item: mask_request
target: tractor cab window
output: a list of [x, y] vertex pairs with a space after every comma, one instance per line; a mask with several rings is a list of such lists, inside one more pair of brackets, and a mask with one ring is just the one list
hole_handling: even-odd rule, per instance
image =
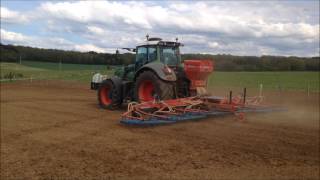
[[171, 66], [175, 66], [179, 64], [180, 62], [180, 57], [179, 48], [177, 47], [161, 47], [160, 50], [160, 57], [161, 61], [167, 65]]
[[136, 59], [136, 63], [139, 67], [140, 66], [146, 63], [147, 61], [147, 48], [145, 47], [139, 47], [137, 51]]
[[155, 47], [138, 47], [136, 57], [136, 68], [138, 68], [149, 62], [156, 61], [157, 59], [157, 48]]
[[149, 47], [148, 50], [148, 62], [151, 62], [156, 60], [157, 58], [157, 51], [156, 47]]

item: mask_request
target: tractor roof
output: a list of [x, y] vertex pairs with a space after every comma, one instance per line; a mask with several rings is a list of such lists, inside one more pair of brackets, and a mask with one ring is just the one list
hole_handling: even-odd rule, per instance
[[155, 45], [167, 46], [170, 47], [183, 46], [183, 44], [179, 42], [175, 41], [162, 41], [162, 39], [160, 38], [150, 38], [145, 42], [140, 44], [136, 47], [144, 46]]

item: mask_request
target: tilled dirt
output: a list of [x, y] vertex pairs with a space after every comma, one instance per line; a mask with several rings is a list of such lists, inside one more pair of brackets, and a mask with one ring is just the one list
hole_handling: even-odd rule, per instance
[[288, 107], [288, 112], [257, 114], [247, 114], [245, 120], [241, 121], [233, 116], [214, 118], [204, 120], [179, 123], [171, 125], [151, 127], [129, 127], [119, 124], [120, 115], [123, 111], [110, 111], [101, 109], [97, 106], [96, 92], [89, 90], [87, 85], [60, 81], [42, 81], [33, 83], [23, 82], [1, 84], [1, 179], [303, 179], [319, 179], [319, 93], [313, 93], [309, 97], [303, 92], [267, 92], [267, 101]]

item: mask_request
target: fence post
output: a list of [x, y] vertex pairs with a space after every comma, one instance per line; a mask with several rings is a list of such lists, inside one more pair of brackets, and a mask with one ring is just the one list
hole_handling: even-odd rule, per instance
[[230, 91], [229, 94], [229, 104], [233, 103], [232, 102], [232, 91]]
[[30, 77], [30, 81], [32, 84], [33, 79], [32, 74]]
[[310, 86], [308, 81], [307, 86], [307, 94], [309, 98], [310, 95]]
[[263, 84], [261, 82], [259, 90], [259, 96], [262, 97], [263, 88]]
[[246, 88], [244, 88], [243, 91], [243, 105], [245, 105], [246, 99]]

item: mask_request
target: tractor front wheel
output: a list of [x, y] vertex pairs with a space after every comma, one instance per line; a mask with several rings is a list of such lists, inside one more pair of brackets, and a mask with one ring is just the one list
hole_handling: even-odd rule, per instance
[[118, 108], [121, 104], [121, 99], [120, 92], [117, 92], [117, 89], [111, 80], [104, 80], [100, 85], [98, 91], [98, 99], [100, 107], [104, 108], [105, 109], [110, 109], [112, 110]]
[[155, 99], [165, 100], [166, 99], [173, 99], [174, 97], [174, 87], [172, 83], [161, 80], [156, 74], [151, 71], [144, 71], [137, 77], [134, 89], [134, 96], [136, 101], [140, 102], [144, 102], [151, 101]]

